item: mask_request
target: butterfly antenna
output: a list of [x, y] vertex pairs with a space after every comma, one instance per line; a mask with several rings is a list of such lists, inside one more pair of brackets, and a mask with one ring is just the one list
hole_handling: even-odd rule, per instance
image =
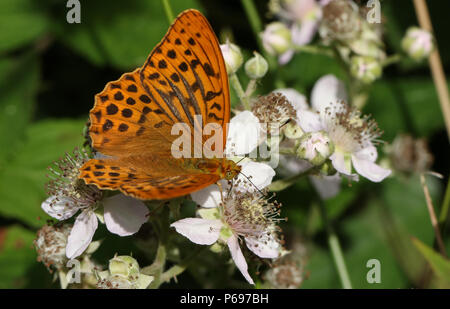
[[280, 126], [280, 129], [284, 126], [288, 124], [290, 121], [291, 123], [291, 119], [288, 119], [285, 123]]
[[246, 179], [247, 177], [247, 179], [255, 188], [263, 197], [264, 195], [264, 193], [251, 181], [250, 177], [247, 176], [241, 172], [238, 173], [242, 174]]

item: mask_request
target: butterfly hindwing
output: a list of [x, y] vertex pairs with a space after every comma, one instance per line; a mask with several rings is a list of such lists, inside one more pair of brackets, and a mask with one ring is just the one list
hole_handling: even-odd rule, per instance
[[[137, 157], [124, 159], [93, 159], [88, 161], [80, 170], [80, 176], [84, 179], [87, 184], [92, 184], [102, 189], [119, 190], [131, 196], [142, 199], [166, 199], [181, 196], [201, 189], [218, 181], [219, 177], [213, 174], [203, 174], [199, 171], [182, 169], [176, 160], [171, 161], [163, 160], [155, 156], [147, 158], [141, 158]], [[145, 160], [150, 161], [157, 167], [147, 173], [142, 167], [146, 164]], [[141, 160], [141, 164], [132, 163]]]

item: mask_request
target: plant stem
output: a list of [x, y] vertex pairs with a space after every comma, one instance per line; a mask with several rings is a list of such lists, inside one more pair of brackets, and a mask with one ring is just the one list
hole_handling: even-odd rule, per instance
[[174, 20], [174, 15], [172, 10], [170, 4], [169, 0], [162, 0], [164, 8], [167, 18], [169, 22], [171, 25]]
[[398, 63], [401, 59], [401, 55], [399, 54], [394, 54], [392, 55], [391, 55], [382, 61], [381, 65], [384, 67], [386, 67], [392, 64]]
[[269, 191], [274, 192], [278, 192], [283, 190], [294, 184], [299, 180], [310, 172], [310, 169], [309, 169], [305, 171], [291, 177], [290, 177], [272, 182], [268, 187]]
[[441, 208], [439, 218], [439, 222], [441, 226], [442, 230], [448, 218], [450, 203], [450, 180], [449, 178], [447, 185], [447, 187], [445, 193], [443, 202]]
[[239, 80], [236, 73], [234, 73], [229, 76], [229, 80], [231, 85], [235, 91], [240, 100], [243, 104], [245, 109], [248, 110], [250, 110], [250, 102], [248, 97], [247, 97]]
[[276, 60], [273, 56], [267, 53], [263, 46], [260, 35], [263, 30], [263, 26], [257, 10], [253, 0], [241, 0], [242, 5], [249, 21], [258, 44], [259, 49], [265, 58], [268, 62], [269, 66], [269, 70], [272, 71], [277, 66]]
[[328, 48], [321, 47], [312, 45], [305, 45], [301, 46], [295, 46], [295, 50], [298, 52], [302, 52], [314, 54], [325, 55], [331, 57], [333, 57], [334, 54], [333, 51]]
[[[448, 137], [450, 140], [450, 99], [446, 79], [437, 45], [433, 52], [430, 54], [429, 61], [430, 66], [435, 86], [438, 93], [439, 100], [441, 107], [442, 113], [445, 121], [447, 132]], [[414, 5], [419, 24], [422, 28], [432, 33], [433, 33], [432, 25], [427, 6], [425, 0], [414, 0]]]
[[420, 176], [421, 183], [424, 193], [426, 200], [427, 207], [429, 214], [431, 223], [434, 230], [435, 235], [439, 250], [442, 256], [447, 257], [445, 247], [440, 231], [438, 223], [432, 202], [431, 195], [430, 197], [428, 186], [426, 185], [425, 178], [423, 172]]
[[340, 244], [338, 237], [328, 219], [328, 218], [324, 202], [323, 200], [320, 200], [319, 205], [322, 218], [324, 224], [326, 228], [328, 236], [328, 244], [330, 248], [336, 268], [337, 268], [338, 273], [343, 289], [351, 289], [352, 287], [345, 261]]

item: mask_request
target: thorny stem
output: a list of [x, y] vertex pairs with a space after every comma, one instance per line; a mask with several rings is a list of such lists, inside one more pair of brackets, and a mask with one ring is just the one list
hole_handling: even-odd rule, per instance
[[172, 10], [170, 4], [169, 0], [162, 0], [164, 8], [169, 24], [171, 24], [174, 20], [174, 15]]
[[141, 273], [148, 275], [151, 275], [155, 277], [154, 281], [150, 284], [149, 288], [158, 288], [161, 284], [163, 282], [161, 279], [166, 260], [166, 248], [164, 243], [160, 242], [158, 246], [157, 253], [154, 262], [150, 265], [146, 267], [142, 268]]
[[320, 199], [319, 206], [323, 222], [326, 228], [328, 236], [328, 244], [330, 248], [335, 265], [336, 266], [341, 283], [344, 289], [352, 289], [352, 286], [342, 251], [338, 237], [328, 219], [324, 201]]
[[427, 207], [429, 214], [431, 223], [433, 227], [435, 234], [436, 239], [440, 252], [442, 256], [447, 257], [445, 248], [439, 228], [438, 222], [436, 216], [432, 202], [431, 196], [430, 196], [428, 187], [426, 183], [424, 174], [422, 173], [420, 176], [421, 183], [424, 193], [426, 200]]
[[245, 109], [248, 110], [250, 110], [250, 102], [249, 98], [244, 91], [238, 78], [236, 73], [234, 73], [229, 76], [229, 80], [231, 85], [235, 91], [240, 100], [243, 104]]

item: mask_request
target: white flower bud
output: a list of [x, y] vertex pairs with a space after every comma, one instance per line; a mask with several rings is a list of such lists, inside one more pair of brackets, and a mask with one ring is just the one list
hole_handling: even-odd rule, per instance
[[326, 132], [322, 131], [312, 132], [304, 134], [299, 140], [299, 144], [297, 150], [297, 156], [301, 159], [307, 160], [315, 166], [319, 166], [324, 163], [327, 158], [334, 152], [334, 145]]
[[242, 66], [243, 62], [243, 57], [239, 47], [236, 45], [228, 41], [224, 44], [220, 45], [221, 50], [223, 55], [226, 66], [227, 72], [228, 74], [232, 74], [234, 73]]
[[402, 47], [405, 52], [413, 59], [417, 61], [420, 61], [429, 56], [433, 49], [434, 48], [433, 37], [431, 33], [423, 29], [416, 27], [410, 27], [407, 31], [402, 41]]
[[373, 57], [365, 56], [355, 56], [351, 58], [350, 69], [351, 74], [357, 79], [365, 83], [370, 83], [374, 81], [382, 75], [382, 67], [379, 61]]
[[268, 64], [265, 58], [260, 55], [259, 53], [255, 52], [254, 51], [254, 56], [245, 63], [245, 70], [247, 75], [252, 79], [260, 79], [265, 76], [268, 70]]
[[275, 55], [280, 55], [285, 53], [291, 48], [292, 44], [291, 32], [289, 28], [284, 24], [280, 22], [274, 22], [267, 25], [262, 35], [262, 42], [264, 47], [270, 54]]

